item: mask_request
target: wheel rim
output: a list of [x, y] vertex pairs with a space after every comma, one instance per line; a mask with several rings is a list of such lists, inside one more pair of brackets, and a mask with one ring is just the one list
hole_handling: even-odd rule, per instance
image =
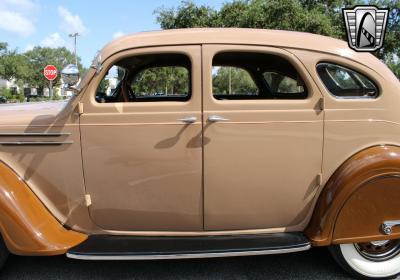
[[384, 261], [392, 258], [400, 253], [400, 239], [395, 240], [390, 240], [374, 241], [363, 243], [358, 243], [354, 244], [354, 246], [360, 255], [369, 260], [374, 261]]

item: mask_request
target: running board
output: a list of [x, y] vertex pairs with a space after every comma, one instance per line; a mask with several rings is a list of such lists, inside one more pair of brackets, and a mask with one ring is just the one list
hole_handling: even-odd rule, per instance
[[85, 241], [67, 252], [67, 257], [75, 259], [94, 260], [138, 260], [204, 258], [258, 255], [278, 254], [302, 251], [310, 249], [310, 244], [308, 239], [301, 233], [278, 233], [274, 234], [225, 236], [169, 237], [117, 236], [111, 235], [92, 235]]

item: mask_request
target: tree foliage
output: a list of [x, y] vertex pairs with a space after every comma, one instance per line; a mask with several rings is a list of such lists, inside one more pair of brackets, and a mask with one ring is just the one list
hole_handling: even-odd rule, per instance
[[29, 71], [29, 66], [27, 62], [25, 57], [17, 53], [17, 51], [8, 49], [8, 44], [0, 42], [0, 77], [7, 80], [25, 80]]
[[139, 73], [139, 74], [133, 82], [132, 85], [132, 90], [136, 96], [159, 95], [171, 96], [174, 95], [187, 95], [189, 91], [189, 77], [187, 68], [176, 66], [170, 66], [168, 67], [156, 67], [147, 69]]
[[[46, 65], [50, 64], [55, 66], [60, 72], [64, 66], [71, 63], [74, 63], [75, 58], [73, 53], [64, 47], [56, 48], [40, 47], [36, 47], [31, 50], [26, 52], [23, 54], [26, 58], [28, 62], [29, 68], [29, 75], [25, 81], [27, 83], [31, 85], [39, 88], [43, 88], [48, 86], [49, 82], [44, 78], [43, 74], [43, 70]], [[60, 74], [53, 82], [53, 85], [60, 85]], [[82, 70], [82, 66], [79, 58], [78, 63], [78, 67]]]
[[213, 93], [219, 95], [241, 94], [254, 95], [258, 93], [258, 89], [249, 73], [245, 70], [240, 68], [234, 67], [216, 67], [213, 76]]
[[[49, 82], [45, 78], [43, 75], [43, 70], [46, 65], [51, 64], [57, 67], [61, 71], [64, 66], [75, 61], [74, 54], [64, 47], [56, 48], [40, 47], [36, 47], [31, 50], [24, 53], [18, 53], [16, 49], [12, 50], [8, 48], [8, 44], [0, 41], [0, 78], [8, 80], [15, 80], [19, 84], [43, 89], [44, 87], [48, 87]], [[53, 85], [60, 85], [60, 74], [53, 83]], [[82, 72], [83, 70], [82, 66], [80, 62], [80, 58], [78, 58], [78, 66]]]
[[373, 0], [369, 1], [355, 0], [330, 0], [326, 1], [316, 0], [236, 0], [224, 4], [217, 10], [205, 5], [197, 5], [190, 1], [183, 1], [179, 7], [175, 8], [160, 8], [155, 11], [157, 17], [157, 21], [163, 29], [205, 27], [230, 27], [276, 29], [309, 32], [346, 40], [345, 27], [341, 9], [344, 7], [351, 7], [358, 4], [368, 4], [375, 5], [379, 7], [388, 7], [391, 11], [389, 15], [388, 24], [385, 40], [384, 48], [375, 53], [379, 58], [384, 60], [389, 66], [398, 65], [396, 57], [400, 56], [400, 0]]

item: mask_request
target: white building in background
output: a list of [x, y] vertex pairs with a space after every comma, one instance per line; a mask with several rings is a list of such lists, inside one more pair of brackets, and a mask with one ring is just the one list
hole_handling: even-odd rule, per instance
[[18, 85], [16, 85], [14, 80], [8, 81], [10, 80], [1, 79], [0, 77], [0, 88], [13, 89], [16, 91], [18, 91], [19, 88]]
[[[24, 92], [25, 96], [37, 97], [38, 96], [49, 97], [50, 93], [48, 86], [44, 88], [41, 96], [37, 88], [25, 86], [24, 88]], [[16, 84], [14, 80], [8, 81], [10, 80], [1, 79], [0, 77], [0, 88], [4, 88], [9, 89], [11, 90], [13, 94], [17, 94], [19, 90], [19, 86]], [[64, 91], [63, 87], [61, 86], [56, 86], [58, 87], [53, 87], [53, 94], [66, 98], [73, 96], [73, 92], [69, 91]]]

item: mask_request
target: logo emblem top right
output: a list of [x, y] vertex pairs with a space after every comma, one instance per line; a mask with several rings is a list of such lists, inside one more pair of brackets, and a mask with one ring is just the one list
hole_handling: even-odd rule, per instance
[[384, 37], [386, 29], [389, 9], [383, 8], [381, 9], [374, 6], [357, 6], [351, 9], [346, 8], [342, 9], [343, 15], [345, 21], [349, 47], [357, 51], [365, 51], [372, 52], [380, 49], [383, 45]]

